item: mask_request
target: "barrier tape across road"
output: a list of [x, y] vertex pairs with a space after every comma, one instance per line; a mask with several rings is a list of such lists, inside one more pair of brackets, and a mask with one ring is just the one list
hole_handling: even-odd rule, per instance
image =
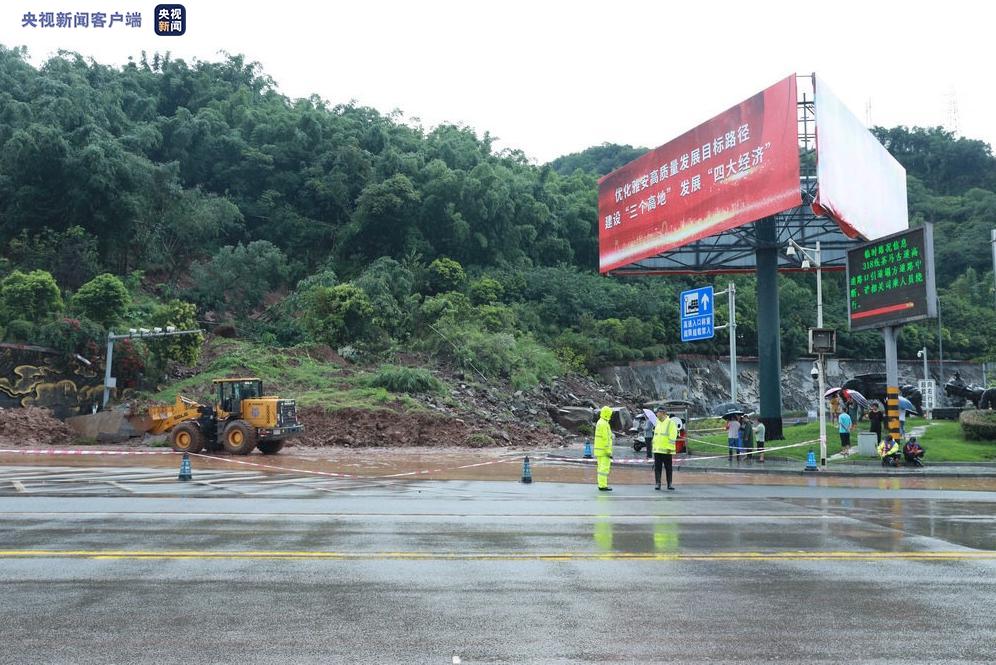
[[[349, 479], [394, 479], [419, 476], [518, 461], [520, 455], [516, 455], [514, 459], [506, 457], [470, 464], [381, 475], [372, 475], [350, 474], [285, 467], [232, 458], [195, 453], [187, 453], [192, 457], [215, 460], [227, 463], [291, 473]], [[178, 451], [117, 451], [95, 450], [37, 449], [0, 449], [0, 454], [44, 455], [63, 456], [117, 456], [180, 455]]]

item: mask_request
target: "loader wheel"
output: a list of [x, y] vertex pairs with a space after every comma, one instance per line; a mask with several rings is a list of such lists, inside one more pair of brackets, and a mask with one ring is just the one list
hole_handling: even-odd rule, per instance
[[171, 437], [171, 446], [176, 452], [198, 453], [204, 448], [204, 437], [197, 425], [191, 422], [185, 422], [178, 425], [173, 429]]
[[277, 453], [284, 447], [284, 441], [262, 441], [257, 444], [258, 449], [265, 455], [272, 455]]
[[236, 420], [231, 423], [225, 428], [222, 442], [225, 450], [231, 454], [240, 455], [247, 455], [257, 446], [257, 434], [255, 428], [242, 420]]

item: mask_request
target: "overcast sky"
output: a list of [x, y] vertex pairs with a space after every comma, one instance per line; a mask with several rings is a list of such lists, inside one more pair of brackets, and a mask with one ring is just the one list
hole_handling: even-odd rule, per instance
[[[0, 0], [0, 44], [27, 45], [35, 65], [60, 49], [76, 50], [103, 63], [120, 64], [143, 51], [171, 51], [175, 57], [217, 59], [222, 49], [260, 62], [285, 95], [300, 97], [315, 93], [335, 104], [353, 99], [386, 113], [396, 108], [428, 127], [445, 121], [464, 124], [499, 137], [499, 147], [519, 148], [539, 163], [604, 141], [655, 147], [789, 74], [817, 72], [863, 122], [882, 125], [943, 125], [963, 136], [996, 142], [996, 106], [991, 57], [996, 6], [986, 2], [813, 2], [686, 0], [603, 2], [545, 0], [459, 1], [437, 0], [322, 2], [318, 0], [187, 0], [188, 30], [183, 37], [157, 37], [151, 24], [155, 2], [128, 0]], [[21, 27], [24, 12], [142, 12], [143, 28], [71, 29]]]

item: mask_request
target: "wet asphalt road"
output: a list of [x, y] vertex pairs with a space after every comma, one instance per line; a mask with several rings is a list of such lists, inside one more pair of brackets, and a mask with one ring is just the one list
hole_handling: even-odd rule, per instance
[[[720, 484], [684, 484], [674, 493], [655, 493], [650, 486], [620, 486], [608, 496], [587, 485], [466, 481], [391, 482], [329, 481], [311, 485], [280, 478], [218, 473], [201, 487], [162, 482], [132, 470], [96, 497], [61, 485], [56, 492], [25, 471], [18, 490], [9, 470], [0, 491], [0, 663], [451, 663], [455, 653], [466, 663], [691, 662], [992, 663], [996, 658], [996, 492], [906, 489], [894, 484], [871, 488]], [[156, 489], [154, 497], [135, 494], [141, 482]]]

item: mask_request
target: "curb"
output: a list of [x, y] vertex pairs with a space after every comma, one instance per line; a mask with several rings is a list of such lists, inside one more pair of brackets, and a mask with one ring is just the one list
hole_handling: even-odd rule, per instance
[[[749, 474], [794, 476], [801, 475], [809, 475], [827, 477], [912, 478], [924, 477], [941, 478], [996, 478], [996, 468], [987, 468], [983, 471], [975, 472], [961, 472], [938, 469], [931, 473], [932, 466], [922, 467], [918, 469], [897, 469], [889, 470], [873, 469], [857, 471], [843, 471], [833, 470], [809, 472], [803, 470], [804, 462], [800, 461], [800, 466], [797, 470], [780, 468], [757, 468], [756, 464], [751, 468], [698, 466], [682, 464], [675, 464], [676, 470], [709, 473]], [[594, 464], [594, 460], [556, 455], [548, 455], [542, 459], [558, 462], [577, 464]], [[614, 460], [612, 465], [635, 466], [646, 466], [645, 460], [637, 462], [622, 460]], [[695, 457], [676, 460], [684, 462], [693, 461]]]

